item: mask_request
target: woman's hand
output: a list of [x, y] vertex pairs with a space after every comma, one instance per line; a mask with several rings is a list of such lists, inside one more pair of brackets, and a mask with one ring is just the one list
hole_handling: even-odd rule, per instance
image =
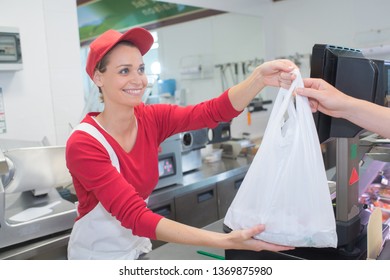
[[278, 245], [255, 239], [252, 237], [264, 231], [266, 226], [262, 225], [259, 225], [249, 229], [241, 230], [236, 230], [231, 232], [227, 234], [228, 242], [231, 242], [231, 246], [227, 245], [230, 249], [237, 249], [257, 251], [265, 250], [272, 251], [276, 251], [291, 250], [295, 248], [293, 247]]
[[294, 69], [298, 68], [292, 61], [285, 59], [275, 60], [266, 62], [257, 67], [254, 71], [256, 77], [263, 86], [271, 86], [278, 87], [289, 88], [292, 82], [296, 77], [292, 72]]
[[229, 98], [234, 108], [238, 111], [242, 111], [265, 86], [270, 86], [288, 88], [296, 77], [292, 72], [294, 69], [298, 68], [292, 61], [284, 59], [280, 59], [263, 63], [254, 70], [248, 78], [229, 89]]
[[264, 250], [275, 251], [290, 250], [295, 248], [292, 247], [277, 245], [254, 239], [253, 236], [257, 235], [265, 230], [265, 226], [261, 225], [255, 226], [251, 228], [242, 230], [235, 230], [229, 233], [223, 233], [205, 230], [193, 227], [164, 218], [162, 218], [158, 224], [156, 230], [156, 238], [161, 241], [200, 246], [204, 246], [225, 249], [234, 249], [258, 251]]

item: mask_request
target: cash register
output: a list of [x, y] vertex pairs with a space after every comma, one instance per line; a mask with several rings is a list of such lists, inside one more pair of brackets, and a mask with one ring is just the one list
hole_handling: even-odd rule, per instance
[[[359, 203], [359, 195], [366, 186], [367, 179], [372, 171], [370, 167], [362, 165], [365, 154], [371, 147], [361, 147], [359, 140], [363, 129], [343, 119], [331, 117], [317, 111], [314, 116], [320, 142], [324, 144], [334, 140], [336, 157], [333, 178], [327, 178], [336, 181], [336, 194], [333, 200], [338, 240], [337, 248], [297, 248], [293, 250], [278, 253], [266, 251], [256, 252], [237, 250], [225, 250], [226, 259], [367, 259], [367, 225], [370, 213], [363, 204]], [[390, 62], [370, 59], [366, 58], [360, 50], [330, 45], [315, 44], [312, 51], [311, 70], [311, 78], [322, 78], [346, 94], [381, 105], [385, 105], [385, 98], [389, 90], [389, 84]], [[388, 235], [388, 226], [383, 224], [383, 236]], [[224, 225], [224, 229], [226, 232], [231, 230]], [[367, 165], [373, 161], [366, 161]]]

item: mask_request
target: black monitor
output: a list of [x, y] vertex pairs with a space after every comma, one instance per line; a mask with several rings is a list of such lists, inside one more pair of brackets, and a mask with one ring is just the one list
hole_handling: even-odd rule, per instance
[[[385, 105], [385, 98], [389, 91], [389, 84], [390, 62], [366, 58], [360, 50], [330, 45], [318, 44], [313, 46], [311, 61], [311, 78], [322, 78], [346, 94], [357, 98], [366, 100], [381, 105]], [[320, 142], [322, 143], [333, 138], [352, 138], [363, 132], [362, 128], [344, 119], [331, 117], [320, 112], [316, 112], [314, 116]]]

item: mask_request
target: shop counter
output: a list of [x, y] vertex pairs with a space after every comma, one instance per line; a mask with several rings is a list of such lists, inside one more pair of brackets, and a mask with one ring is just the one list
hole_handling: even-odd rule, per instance
[[[153, 250], [149, 253], [142, 256], [140, 259], [145, 260], [220, 260], [225, 259], [225, 253], [224, 249], [220, 249], [207, 247], [198, 246], [186, 245], [172, 243], [168, 243]], [[203, 228], [215, 232], [223, 232], [223, 220], [221, 219]]]
[[[248, 170], [252, 158], [243, 157], [236, 159], [222, 159], [221, 161], [212, 163], [204, 163], [200, 169], [185, 174], [183, 180], [183, 184], [170, 186], [157, 190], [150, 196], [148, 205], [151, 209], [162, 201], [187, 194], [195, 191], [211, 184], [215, 184], [219, 182], [244, 173]], [[66, 248], [69, 240], [71, 230], [70, 230], [46, 236], [19, 244], [0, 249], [0, 259], [66, 259], [67, 252]]]

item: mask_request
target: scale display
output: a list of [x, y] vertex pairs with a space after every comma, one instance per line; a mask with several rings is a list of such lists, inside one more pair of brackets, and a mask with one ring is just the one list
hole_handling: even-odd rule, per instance
[[176, 174], [174, 157], [172, 156], [169, 157], [162, 159], [160, 159], [158, 163], [159, 173], [159, 178], [167, 177], [168, 176]]

